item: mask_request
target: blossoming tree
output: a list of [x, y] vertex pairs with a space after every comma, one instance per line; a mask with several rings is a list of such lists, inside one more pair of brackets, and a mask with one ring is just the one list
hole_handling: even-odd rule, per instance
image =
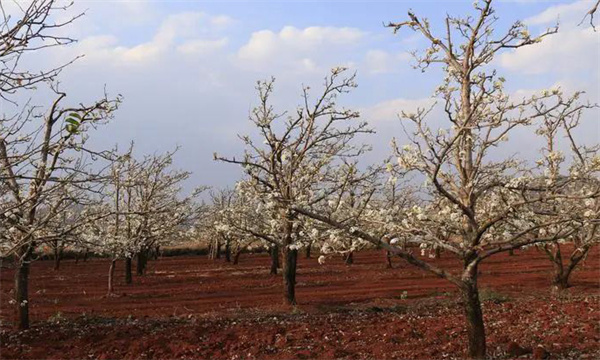
[[[503, 89], [504, 79], [489, 67], [495, 56], [508, 49], [532, 46], [558, 30], [550, 29], [538, 36], [531, 36], [522, 22], [516, 22], [503, 34], [498, 35], [494, 28], [497, 19], [489, 0], [474, 3], [477, 15], [460, 18], [448, 16], [444, 24], [446, 30], [442, 36], [435, 34], [428, 20], [409, 12], [409, 20], [388, 25], [396, 31], [407, 28], [422, 36], [429, 46], [423, 54], [415, 53], [418, 67], [425, 71], [432, 65], [441, 64], [445, 75], [442, 84], [435, 92], [441, 101], [447, 126], [431, 125], [430, 109], [420, 109], [414, 113], [402, 113], [402, 117], [409, 123], [406, 129], [410, 144], [403, 146], [393, 146], [399, 163], [395, 169], [399, 174], [416, 173], [428, 180], [426, 201], [411, 208], [403, 222], [391, 224], [397, 231], [414, 235], [411, 241], [419, 244], [423, 249], [438, 247], [458, 257], [463, 265], [460, 272], [451, 272], [396, 246], [386, 244], [366, 228], [350, 227], [337, 220], [299, 206], [294, 209], [300, 213], [318, 219], [353, 235], [380, 245], [418, 267], [455, 284], [460, 291], [467, 321], [468, 353], [469, 358], [484, 358], [486, 353], [485, 330], [478, 288], [478, 267], [482, 261], [496, 254], [529, 245], [553, 241], [572, 235], [579, 226], [579, 220], [567, 214], [539, 223], [533, 223], [531, 207], [550, 201], [546, 196], [523, 197], [523, 193], [537, 185], [523, 176], [536, 170], [526, 162], [494, 152], [514, 131], [530, 129], [533, 123], [541, 121], [549, 114], [567, 117], [588, 106], [578, 104], [575, 97], [565, 97], [559, 90], [549, 91], [521, 100], [512, 99]], [[535, 236], [542, 227], [551, 230], [544, 236]]]
[[125, 259], [125, 283], [132, 283], [132, 257], [137, 254], [137, 274], [142, 275], [145, 269], [148, 251], [158, 244], [166, 244], [184, 235], [203, 211], [204, 206], [196, 202], [196, 198], [204, 188], [199, 188], [187, 196], [182, 195], [182, 182], [188, 178], [189, 172], [171, 169], [174, 151], [159, 155], [146, 156], [137, 161], [131, 156], [125, 156], [113, 164], [110, 173], [110, 177], [104, 190], [106, 200], [97, 208], [97, 212], [109, 214], [89, 228], [89, 234], [95, 238], [97, 251], [108, 254], [112, 258], [109, 274], [108, 294], [113, 296], [113, 284], [115, 264], [118, 259]]
[[2, 163], [2, 175], [8, 191], [3, 196], [0, 220], [4, 228], [8, 229], [7, 234], [2, 237], [3, 256], [15, 255], [17, 267], [15, 284], [20, 327], [25, 329], [29, 327], [28, 304], [28, 284], [29, 264], [37, 247], [43, 243], [65, 236], [81, 224], [64, 227], [52, 227], [59, 217], [81, 198], [74, 195], [80, 190], [95, 191], [99, 185], [102, 171], [91, 167], [90, 162], [100, 157], [110, 162], [115, 158], [112, 151], [95, 151], [86, 146], [88, 135], [94, 128], [110, 119], [121, 100], [104, 98], [89, 105], [61, 106], [67, 93], [57, 92], [57, 97], [46, 114], [38, 114], [36, 108], [12, 119], [5, 119], [0, 123], [2, 136], [0, 140], [0, 163]]
[[[535, 222], [540, 223], [555, 219], [555, 228], [565, 225], [558, 220], [566, 214], [571, 218], [578, 220], [579, 227], [567, 236], [552, 242], [540, 244], [539, 247], [547, 254], [555, 269], [552, 284], [558, 291], [569, 287], [569, 278], [573, 271], [587, 255], [592, 247], [600, 243], [600, 234], [598, 230], [600, 223], [600, 182], [598, 178], [600, 171], [600, 145], [584, 145], [578, 143], [574, 131], [581, 121], [581, 110], [570, 113], [547, 114], [536, 132], [540, 136], [546, 141], [542, 153], [543, 157], [538, 162], [542, 174], [537, 180], [542, 183], [536, 188], [530, 190], [530, 196], [544, 196], [549, 199], [543, 206], [536, 206], [530, 210], [536, 215]], [[568, 141], [571, 158], [570, 164], [567, 157], [559, 147], [561, 134]], [[550, 230], [557, 233], [556, 229], [539, 228], [537, 236], [546, 236]]]
[[284, 298], [287, 303], [296, 304], [295, 283], [298, 250], [301, 246], [298, 235], [300, 231], [298, 215], [291, 205], [298, 204], [316, 204], [326, 197], [317, 195], [314, 191], [318, 183], [332, 175], [332, 164], [341, 159], [357, 156], [367, 149], [362, 146], [352, 146], [351, 142], [356, 134], [370, 132], [365, 123], [357, 121], [359, 114], [354, 111], [340, 107], [337, 103], [337, 97], [355, 87], [354, 76], [344, 77], [346, 69], [336, 68], [326, 77], [323, 90], [314, 100], [309, 96], [310, 90], [307, 86], [303, 89], [302, 104], [294, 111], [289, 114], [276, 112], [271, 103], [274, 81], [258, 82], [259, 104], [252, 112], [251, 119], [263, 144], [257, 143], [255, 139], [249, 136], [240, 137], [246, 146], [246, 152], [242, 159], [221, 157], [216, 154], [214, 159], [241, 166], [245, 172], [252, 192], [267, 202], [267, 206], [277, 217], [271, 222], [277, 235], [272, 240], [281, 249], [283, 266], [284, 290]]

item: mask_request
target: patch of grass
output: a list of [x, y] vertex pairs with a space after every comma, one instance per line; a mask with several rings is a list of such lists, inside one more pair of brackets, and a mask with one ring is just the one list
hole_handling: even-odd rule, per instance
[[48, 318], [48, 322], [55, 324], [60, 324], [60, 323], [65, 321], [66, 319], [63, 314], [59, 311], [53, 315]]
[[483, 302], [491, 302], [497, 304], [499, 304], [507, 302], [511, 300], [509, 296], [488, 288], [484, 288], [486, 289], [481, 289], [479, 292], [480, 301]]
[[291, 313], [294, 315], [297, 315], [304, 314], [304, 310], [303, 312], [298, 306], [294, 306], [292, 309]]

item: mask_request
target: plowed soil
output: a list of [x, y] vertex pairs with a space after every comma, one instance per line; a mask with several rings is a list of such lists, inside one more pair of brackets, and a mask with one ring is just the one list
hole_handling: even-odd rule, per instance
[[[30, 309], [33, 325], [31, 330], [20, 332], [13, 330], [14, 306], [8, 303], [13, 297], [13, 270], [2, 268], [0, 295], [0, 358], [228, 358], [232, 359], [391, 358], [462, 358], [466, 343], [465, 323], [455, 287], [447, 281], [436, 278], [397, 259], [393, 269], [385, 269], [382, 251], [367, 251], [354, 254], [355, 264], [346, 267], [340, 259], [328, 259], [325, 265], [318, 265], [316, 258], [300, 259], [297, 278], [297, 307], [293, 308], [283, 305], [281, 276], [268, 275], [269, 259], [265, 254], [242, 255], [239, 265], [198, 257], [171, 257], [151, 261], [146, 276], [134, 276], [134, 284], [124, 285], [123, 263], [118, 263], [115, 297], [106, 297], [107, 278], [109, 263], [106, 259], [93, 259], [85, 262], [64, 261], [59, 271], [52, 270], [52, 261], [38, 261], [32, 265], [30, 285]], [[488, 338], [488, 351], [493, 358], [511, 358], [508, 348], [512, 341], [526, 350], [525, 359], [541, 352], [541, 346], [554, 358], [594, 358], [600, 355], [600, 252], [595, 248], [585, 262], [572, 276], [572, 287], [559, 294], [551, 292], [552, 267], [545, 254], [536, 250], [519, 251], [513, 256], [501, 254], [486, 260], [481, 267], [480, 285]], [[445, 268], [458, 269], [459, 263], [448, 254], [432, 261]]]

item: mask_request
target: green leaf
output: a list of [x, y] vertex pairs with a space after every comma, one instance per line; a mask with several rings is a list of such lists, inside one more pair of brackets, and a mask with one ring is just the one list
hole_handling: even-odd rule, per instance
[[78, 131], [79, 126], [71, 123], [66, 125], [66, 129], [69, 133], [74, 134], [76, 134]]

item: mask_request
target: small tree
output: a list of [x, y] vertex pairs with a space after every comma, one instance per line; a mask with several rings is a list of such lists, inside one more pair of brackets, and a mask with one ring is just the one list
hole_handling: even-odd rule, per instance
[[[268, 242], [271, 241], [271, 237], [266, 234], [265, 230], [263, 214], [259, 212], [260, 206], [255, 199], [243, 195], [238, 191], [220, 191], [218, 196], [213, 196], [212, 223], [210, 235], [224, 240], [226, 249], [226, 256], [231, 256], [234, 265], [238, 264], [240, 255], [244, 251], [262, 247], [269, 248]], [[235, 189], [239, 189], [239, 185]]]
[[158, 244], [166, 244], [184, 234], [191, 226], [204, 207], [193, 201], [203, 189], [198, 189], [188, 196], [181, 196], [181, 183], [188, 178], [189, 172], [170, 169], [174, 152], [169, 152], [161, 155], [146, 156], [140, 162], [128, 155], [113, 164], [107, 185], [104, 190], [107, 200], [103, 202], [102, 207], [97, 211], [110, 214], [94, 225], [90, 232], [98, 241], [98, 250], [111, 256], [112, 260], [109, 272], [109, 285], [108, 294], [113, 295], [114, 268], [117, 260], [121, 258], [125, 259], [125, 283], [132, 283], [132, 258], [137, 253], [138, 265], [138, 275], [143, 274], [146, 264], [148, 251]]
[[[577, 144], [573, 131], [580, 124], [581, 110], [571, 113], [547, 114], [536, 133], [545, 139], [545, 146], [542, 150], [543, 158], [537, 162], [543, 174], [538, 180], [540, 184], [538, 188], [530, 190], [532, 197], [540, 194], [552, 200], [545, 203], [543, 207], [537, 207], [532, 209], [536, 216], [535, 222], [540, 223], [546, 222], [550, 219], [557, 221], [566, 214], [579, 221], [579, 226], [576, 231], [568, 236], [549, 243], [540, 244], [539, 247], [547, 254], [555, 269], [552, 284], [556, 290], [564, 290], [570, 286], [569, 281], [570, 276], [579, 263], [584, 260], [591, 249], [600, 242], [600, 235], [597, 230], [600, 225], [600, 202], [597, 197], [600, 192], [600, 182], [597, 175], [600, 171], [600, 145], [588, 146]], [[571, 164], [567, 164], [567, 158], [559, 148], [559, 135], [563, 135], [570, 145], [572, 158]], [[537, 235], [543, 236], [547, 235], [548, 230], [542, 227]], [[570, 246], [570, 253], [564, 253]]]
[[259, 145], [249, 136], [240, 137], [246, 146], [246, 152], [243, 159], [221, 157], [215, 154], [215, 159], [241, 166], [248, 176], [244, 196], [256, 196], [265, 200], [268, 211], [276, 215], [271, 224], [275, 236], [271, 239], [280, 249], [283, 261], [284, 299], [289, 304], [296, 304], [295, 281], [297, 262], [297, 254], [300, 247], [298, 214], [292, 207], [293, 203], [313, 204], [323, 200], [325, 196], [313, 193], [317, 184], [331, 174], [331, 164], [340, 159], [356, 156], [365, 151], [366, 147], [354, 147], [349, 144], [356, 134], [370, 132], [364, 123], [356, 123], [359, 113], [338, 107], [337, 97], [355, 87], [354, 76], [343, 78], [345, 69], [337, 67], [326, 77], [323, 92], [311, 102], [308, 86], [303, 89], [302, 104], [288, 116], [284, 113], [277, 113], [269, 102], [273, 91], [274, 81], [259, 82], [257, 88], [261, 104], [252, 111], [251, 120], [255, 126], [264, 145]]

